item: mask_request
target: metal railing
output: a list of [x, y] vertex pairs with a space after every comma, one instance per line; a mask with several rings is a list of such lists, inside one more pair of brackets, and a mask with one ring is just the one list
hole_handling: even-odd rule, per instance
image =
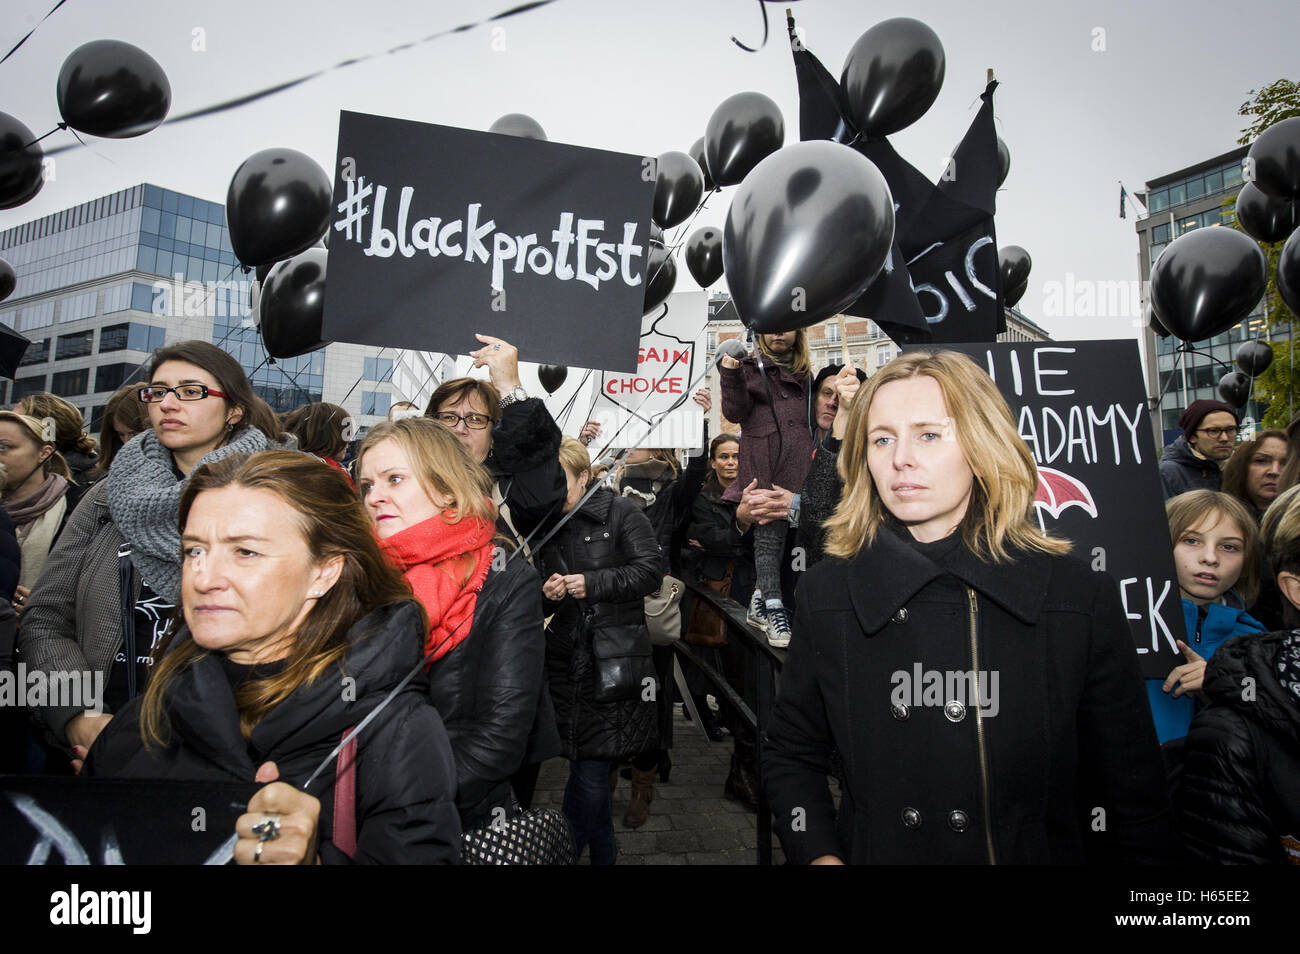
[[725, 699], [754, 737], [755, 772], [758, 788], [758, 809], [756, 843], [757, 864], [772, 865], [772, 816], [763, 785], [762, 764], [764, 736], [771, 719], [775, 699], [776, 675], [783, 666], [787, 651], [771, 647], [763, 634], [750, 625], [746, 618], [746, 610], [734, 601], [695, 581], [683, 580], [691, 596], [691, 600], [682, 600], [683, 633], [689, 624], [696, 600], [703, 600], [725, 620], [728, 640], [741, 647], [744, 653], [745, 675], [742, 685], [755, 687], [753, 700], [742, 697], [723, 674], [691, 652], [691, 646], [680, 640], [673, 644], [676, 662], [691, 666], [708, 680], [719, 700]]

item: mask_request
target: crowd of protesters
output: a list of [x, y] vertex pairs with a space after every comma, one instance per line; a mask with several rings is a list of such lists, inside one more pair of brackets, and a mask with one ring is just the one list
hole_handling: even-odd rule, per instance
[[[605, 436], [595, 421], [567, 439], [541, 399], [523, 390], [514, 346], [483, 335], [474, 362], [489, 375], [442, 382], [423, 409], [407, 402], [362, 436], [342, 407], [317, 401], [276, 417], [229, 354], [206, 342], [178, 342], [154, 353], [144, 382], [126, 386], [107, 403], [98, 442], [84, 432], [78, 409], [51, 394], [33, 394], [0, 416], [0, 667], [94, 674], [104, 691], [95, 709], [56, 703], [0, 713], [0, 773], [260, 782], [237, 826], [233, 859], [240, 864], [449, 863], [482, 861], [505, 826], [527, 839], [540, 766], [561, 755], [569, 763], [560, 839], [534, 857], [613, 864], [619, 854], [613, 804], [621, 777], [631, 782], [623, 827], [644, 826], [670, 773], [677, 711], [733, 753], [719, 791], [756, 811], [765, 794], [788, 860], [798, 863], [1286, 862], [1300, 860], [1300, 629], [1300, 460], [1295, 432], [1263, 431], [1240, 443], [1237, 410], [1210, 400], [1192, 403], [1159, 467], [1186, 629], [1182, 662], [1163, 679], [1142, 679], [1117, 584], [1032, 520], [1037, 468], [994, 384], [973, 362], [952, 352], [906, 353], [868, 378], [850, 365], [813, 369], [804, 331], [760, 336], [753, 354], [719, 360], [722, 416], [736, 426], [710, 439], [707, 426], [688, 449], [642, 447], [591, 458]], [[751, 709], [758, 703], [753, 651], [777, 654], [780, 685], [764, 742], [696, 666], [674, 680], [676, 636]], [[967, 673], [969, 693], [933, 701], [897, 681], [914, 670]], [[747, 608], [744, 633], [724, 607]], [[302, 782], [330, 766], [310, 792]]]

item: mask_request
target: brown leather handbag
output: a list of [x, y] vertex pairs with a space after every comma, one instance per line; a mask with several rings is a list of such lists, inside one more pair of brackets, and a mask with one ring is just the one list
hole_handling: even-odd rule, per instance
[[[706, 647], [719, 647], [727, 644], [727, 620], [704, 600], [697, 597], [694, 601], [690, 624], [683, 638], [688, 644]], [[728, 563], [725, 576], [719, 580], [700, 580], [703, 585], [723, 596], [730, 596], [734, 561]]]

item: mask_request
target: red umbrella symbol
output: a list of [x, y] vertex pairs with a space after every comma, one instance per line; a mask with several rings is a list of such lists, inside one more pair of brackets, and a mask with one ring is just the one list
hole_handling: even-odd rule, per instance
[[[1034, 504], [1036, 511], [1040, 508], [1055, 519], [1059, 519], [1063, 511], [1070, 506], [1078, 506], [1095, 519], [1098, 515], [1096, 504], [1087, 486], [1077, 479], [1055, 469], [1038, 467], [1038, 483]], [[1041, 511], [1039, 517], [1041, 526], [1043, 522]]]

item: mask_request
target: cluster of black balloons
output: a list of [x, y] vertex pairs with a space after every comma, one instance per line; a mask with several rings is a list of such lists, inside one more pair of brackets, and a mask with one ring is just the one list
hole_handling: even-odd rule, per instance
[[1236, 217], [1243, 231], [1212, 227], [1197, 229], [1177, 238], [1161, 254], [1151, 271], [1149, 326], [1192, 343], [1223, 333], [1245, 318], [1259, 302], [1267, 286], [1268, 262], [1258, 243], [1278, 242], [1290, 234], [1280, 254], [1277, 276], [1278, 289], [1291, 311], [1300, 314], [1300, 231], [1296, 227], [1296, 206], [1300, 198], [1300, 116], [1274, 124], [1254, 141], [1244, 164], [1247, 183], [1237, 197]]
[[1235, 362], [1240, 370], [1232, 370], [1223, 375], [1218, 384], [1218, 393], [1225, 402], [1235, 407], [1244, 407], [1250, 396], [1253, 380], [1265, 371], [1272, 362], [1274, 355], [1270, 346], [1264, 342], [1256, 340], [1244, 343], [1236, 352]]
[[[57, 103], [64, 125], [85, 135], [108, 138], [128, 138], [142, 135], [162, 124], [171, 106], [171, 88], [163, 68], [147, 52], [119, 40], [96, 40], [78, 47], [66, 58], [59, 73], [56, 88]], [[18, 207], [33, 198], [43, 186], [42, 166], [45, 154], [32, 130], [14, 116], [0, 112], [0, 210]]]
[[1028, 252], [1020, 246], [1012, 245], [999, 249], [999, 267], [1004, 303], [1007, 307], [1014, 307], [1027, 291], [1029, 274], [1033, 263]]

